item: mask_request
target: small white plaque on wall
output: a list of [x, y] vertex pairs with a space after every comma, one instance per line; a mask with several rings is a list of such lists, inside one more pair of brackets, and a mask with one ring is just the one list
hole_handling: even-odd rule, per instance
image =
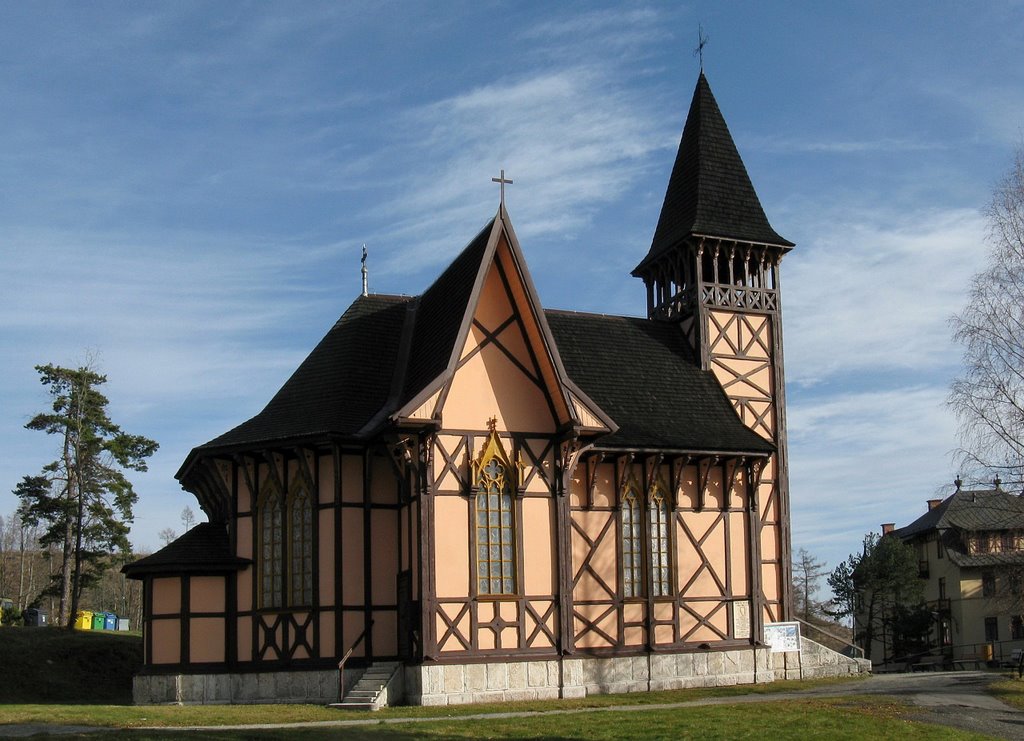
[[799, 622], [788, 622], [766, 623], [764, 627], [764, 642], [770, 646], [772, 653], [800, 651], [800, 629]]
[[733, 632], [736, 639], [749, 639], [751, 635], [750, 606], [748, 601], [735, 601], [732, 603], [733, 609]]

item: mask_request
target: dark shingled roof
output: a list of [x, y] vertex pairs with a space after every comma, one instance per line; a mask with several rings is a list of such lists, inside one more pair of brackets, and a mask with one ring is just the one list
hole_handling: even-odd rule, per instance
[[212, 573], [240, 570], [252, 562], [248, 559], [240, 558], [232, 555], [225, 523], [200, 523], [159, 551], [122, 567], [121, 571], [130, 578], [141, 578], [149, 574], [197, 572]]
[[976, 531], [997, 531], [1024, 530], [1024, 498], [998, 489], [977, 491], [958, 491], [905, 527], [892, 531], [894, 535], [906, 541], [933, 532], [939, 533], [951, 561], [961, 567], [984, 567], [1024, 563], [1024, 552], [1000, 552], [968, 555], [964, 550], [961, 533]]
[[711, 373], [699, 369], [689, 346], [677, 325], [637, 318], [574, 313], [548, 310], [545, 314], [567, 373], [572, 380], [619, 425], [619, 431], [598, 441], [599, 447], [685, 450], [715, 452], [770, 453], [775, 447], [742, 424], [720, 385]]
[[690, 234], [697, 234], [790, 247], [794, 245], [776, 233], [769, 223], [705, 76], [701, 73], [696, 86], [651, 247], [641, 266], [675, 246]]
[[929, 531], [954, 529], [963, 531], [1024, 530], [1024, 498], [1001, 490], [985, 490], [981, 491], [958, 491], [905, 527], [892, 531], [900, 538], [907, 539]]
[[493, 218], [420, 297], [416, 308], [412, 339], [400, 406], [413, 397], [447, 368], [454, 345], [494, 223]]
[[353, 303], [261, 412], [254, 417], [197, 449], [201, 450], [320, 435], [350, 435], [358, 431], [381, 407], [389, 397], [407, 305], [411, 299], [407, 297], [373, 295], [361, 296]]

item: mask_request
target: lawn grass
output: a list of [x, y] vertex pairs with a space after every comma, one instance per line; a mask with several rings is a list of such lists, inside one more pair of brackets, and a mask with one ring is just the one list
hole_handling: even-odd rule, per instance
[[[126, 728], [146, 726], [165, 726], [169, 727], [318, 722], [368, 719], [365, 712], [347, 711], [307, 704], [217, 705], [161, 705], [139, 706], [84, 704], [69, 704], [56, 708], [48, 704], [0, 704], [0, 724], [23, 723], [51, 723]], [[755, 694], [772, 694], [861, 681], [858, 677], [797, 681], [781, 681], [765, 684], [608, 695], [595, 695], [577, 699], [509, 702], [436, 707], [395, 707], [383, 709], [370, 716], [378, 720], [389, 718], [447, 718], [486, 713], [515, 712], [540, 712], [553, 710], [594, 709], [612, 706], [638, 706], [686, 702], [707, 698], [724, 698]]]
[[118, 704], [131, 702], [132, 677], [142, 666], [142, 638], [139, 632], [73, 631], [53, 627], [31, 628], [7, 626], [0, 629], [0, 665], [2, 672], [0, 683], [0, 703], [77, 703]]
[[1002, 701], [1014, 707], [1024, 710], [1024, 680], [1018, 678], [1017, 673], [1015, 671], [1005, 673], [1002, 679], [989, 685], [989, 692]]
[[[511, 718], [465, 719], [448, 718], [405, 724], [381, 724], [359, 727], [326, 727], [297, 729], [201, 731], [203, 738], [233, 741], [244, 739], [292, 739], [301, 734], [303, 739], [339, 739], [352, 740], [434, 738], [459, 739], [760, 739], [769, 737], [774, 740], [818, 738], [841, 739], [885, 738], [973, 741], [987, 737], [972, 733], [918, 722], [908, 719], [913, 709], [901, 703], [877, 696], [835, 699], [789, 700], [738, 705], [734, 704], [667, 709], [638, 707], [634, 710], [590, 711]], [[181, 731], [137, 729], [119, 733], [118, 738], [132, 741], [181, 738]]]

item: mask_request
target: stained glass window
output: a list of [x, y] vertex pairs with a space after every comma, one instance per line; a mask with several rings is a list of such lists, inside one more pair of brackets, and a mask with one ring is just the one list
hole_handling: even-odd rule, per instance
[[506, 466], [493, 456], [478, 472], [475, 513], [476, 517], [477, 572], [478, 594], [515, 594], [514, 562], [515, 557], [511, 486]]
[[291, 604], [304, 606], [312, 604], [312, 557], [313, 553], [312, 532], [313, 511], [310, 498], [304, 486], [300, 486], [291, 493], [289, 511], [291, 540], [290, 567], [290, 586]]
[[643, 596], [640, 506], [635, 488], [631, 485], [623, 495], [621, 504], [622, 520], [623, 596], [627, 598]]
[[276, 487], [272, 484], [266, 484], [258, 505], [259, 529], [260, 538], [259, 547], [260, 607], [281, 607], [283, 593], [282, 584], [282, 553], [283, 519], [282, 502]]
[[670, 596], [670, 569], [668, 527], [668, 510], [665, 498], [660, 490], [656, 490], [649, 501], [649, 516], [652, 580], [652, 594], [656, 597]]

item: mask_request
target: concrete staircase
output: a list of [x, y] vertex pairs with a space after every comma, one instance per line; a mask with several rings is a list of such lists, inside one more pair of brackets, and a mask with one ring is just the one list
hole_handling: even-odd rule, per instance
[[374, 711], [400, 700], [402, 692], [401, 662], [374, 662], [346, 694], [340, 702], [331, 704], [331, 707], [347, 710], [357, 710]]

